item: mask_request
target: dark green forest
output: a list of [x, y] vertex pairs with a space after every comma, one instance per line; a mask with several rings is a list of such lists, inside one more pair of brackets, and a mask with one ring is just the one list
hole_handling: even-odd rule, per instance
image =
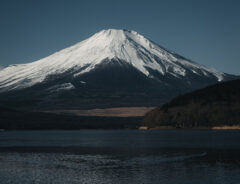
[[143, 124], [150, 127], [161, 126], [172, 126], [180, 128], [185, 127], [196, 127], [205, 126], [207, 127], [229, 125], [229, 126], [236, 125], [240, 125], [240, 79], [231, 81], [220, 83], [189, 93], [179, 96], [175, 98], [169, 102], [147, 113], [143, 120]]

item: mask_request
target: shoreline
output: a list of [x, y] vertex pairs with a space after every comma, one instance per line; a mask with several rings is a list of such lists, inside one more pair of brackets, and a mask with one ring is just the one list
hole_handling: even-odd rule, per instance
[[219, 126], [207, 127], [203, 126], [199, 127], [189, 127], [179, 128], [171, 126], [159, 126], [153, 127], [141, 126], [137, 129], [142, 130], [240, 130], [240, 125], [234, 125], [232, 126]]

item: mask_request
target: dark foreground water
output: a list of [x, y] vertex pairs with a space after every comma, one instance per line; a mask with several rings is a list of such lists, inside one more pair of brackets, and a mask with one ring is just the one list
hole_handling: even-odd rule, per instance
[[153, 131], [119, 130], [106, 131], [94, 130], [83, 130], [81, 131], [22, 131], [0, 132], [0, 183], [3, 184], [39, 184], [70, 184], [74, 183], [87, 184], [107, 184], [111, 183], [116, 184], [121, 183], [132, 184], [153, 184], [157, 183], [164, 184], [240, 184], [240, 131], [203, 131], [163, 130]]

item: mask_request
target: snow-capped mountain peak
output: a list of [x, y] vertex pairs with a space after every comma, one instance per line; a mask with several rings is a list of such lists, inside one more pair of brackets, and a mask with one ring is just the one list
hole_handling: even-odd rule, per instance
[[183, 57], [178, 55], [163, 48], [134, 31], [111, 29], [103, 30], [95, 34], [91, 37], [70, 47], [69, 47], [37, 61], [31, 63], [9, 66], [0, 71], [0, 91], [5, 91], [26, 88], [42, 82], [49, 76], [54, 75], [59, 75], [71, 71], [75, 78], [93, 70], [106, 59], [111, 60], [114, 58], [125, 62], [136, 69], [149, 78], [156, 78], [152, 71], [157, 72], [160, 76], [170, 75], [176, 78], [184, 78], [187, 74], [191, 73], [195, 75], [207, 77], [210, 76], [214, 76], [218, 82], [224, 80], [225, 74], [221, 72], [211, 69], [188, 60]]

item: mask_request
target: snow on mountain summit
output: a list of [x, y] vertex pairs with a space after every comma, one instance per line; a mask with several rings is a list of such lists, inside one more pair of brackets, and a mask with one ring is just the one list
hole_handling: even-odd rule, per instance
[[150, 71], [151, 70], [157, 71], [160, 75], [164, 75], [168, 74], [177, 78], [182, 78], [189, 72], [193, 73], [200, 76], [206, 76], [211, 75], [216, 77], [217, 81], [221, 81], [224, 80], [225, 74], [221, 72], [211, 69], [188, 60], [181, 56], [167, 50], [163, 48], [134, 31], [111, 29], [103, 30], [95, 34], [89, 38], [72, 46], [62, 50], [42, 59], [31, 63], [9, 66], [0, 71], [0, 91], [5, 91], [24, 88], [32, 86], [35, 84], [43, 82], [48, 76], [61, 74], [65, 72], [72, 71], [74, 78], [94, 69], [99, 64], [106, 59], [110, 60], [116, 58], [129, 64], [148, 77], [154, 78]]

